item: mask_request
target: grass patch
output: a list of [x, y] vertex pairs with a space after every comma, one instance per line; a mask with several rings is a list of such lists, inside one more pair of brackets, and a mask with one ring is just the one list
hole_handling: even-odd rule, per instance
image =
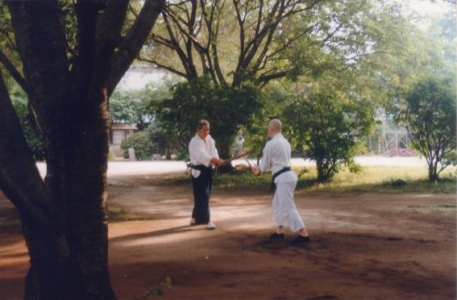
[[392, 193], [455, 193], [457, 189], [455, 174], [452, 169], [442, 175], [440, 182], [429, 182], [427, 178], [427, 168], [409, 167], [410, 168], [401, 167], [365, 167], [358, 173], [351, 173], [346, 170], [337, 175], [332, 181], [318, 186], [319, 190], [341, 192], [369, 192]]
[[182, 186], [187, 185], [191, 183], [190, 175], [183, 174], [175, 175], [150, 175], [134, 176], [134, 184], [131, 186], [140, 185], [144, 185], [165, 186]]
[[[332, 181], [324, 183], [316, 183], [317, 176], [315, 168], [294, 168], [295, 173], [300, 174], [297, 186], [297, 190], [309, 191], [336, 192], [368, 192], [391, 193], [457, 193], [456, 176], [456, 171], [451, 169], [441, 175], [442, 180], [432, 183], [427, 181], [427, 169], [416, 167], [363, 167], [359, 173], [350, 173], [347, 169], [340, 172]], [[248, 172], [240, 172], [235, 174], [216, 174], [213, 181], [214, 187], [223, 188], [262, 189], [268, 189], [271, 181], [271, 174], [263, 174], [260, 176], [254, 176]], [[189, 175], [175, 175], [166, 177], [151, 177], [147, 179], [148, 184], [159, 185], [191, 185]]]

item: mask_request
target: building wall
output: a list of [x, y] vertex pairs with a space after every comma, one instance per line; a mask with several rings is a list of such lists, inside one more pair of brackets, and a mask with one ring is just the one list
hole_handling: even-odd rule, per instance
[[113, 123], [111, 127], [110, 134], [110, 148], [114, 153], [116, 157], [123, 157], [123, 153], [120, 146], [121, 146], [122, 141], [123, 141], [132, 135], [137, 131], [137, 127], [135, 125], [131, 125], [120, 123]]

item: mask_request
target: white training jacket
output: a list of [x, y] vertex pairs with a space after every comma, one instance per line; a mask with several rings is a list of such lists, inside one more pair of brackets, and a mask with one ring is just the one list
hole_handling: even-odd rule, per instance
[[[263, 155], [261, 159], [259, 167], [262, 172], [269, 170], [274, 174], [286, 167], [291, 167], [291, 147], [289, 143], [280, 132], [275, 134], [271, 140], [267, 142], [263, 150]], [[274, 182], [283, 182], [296, 181], [298, 176], [293, 172], [285, 172], [277, 177]]]
[[[203, 140], [197, 133], [191, 140], [189, 144], [189, 151], [190, 161], [192, 165], [203, 165], [207, 167], [211, 166], [210, 160], [214, 157], [219, 158], [217, 148], [216, 150], [215, 142], [211, 136], [209, 135]], [[194, 178], [197, 178], [200, 174], [199, 170], [192, 169], [191, 171]]]

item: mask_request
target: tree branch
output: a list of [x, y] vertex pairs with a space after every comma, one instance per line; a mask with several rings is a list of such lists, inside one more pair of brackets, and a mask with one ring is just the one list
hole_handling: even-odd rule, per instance
[[189, 78], [194, 78], [191, 76], [196, 76], [196, 74], [193, 75], [192, 72], [191, 68], [189, 66], [190, 62], [189, 64], [188, 58], [186, 54], [179, 44], [179, 42], [177, 38], [176, 38], [174, 34], [171, 26], [168, 19], [168, 15], [166, 11], [165, 10], [162, 14], [164, 20], [166, 25], [166, 28], [170, 37], [171, 41], [184, 69], [186, 73], [186, 78], [191, 79]]
[[156, 60], [152, 59], [147, 59], [139, 57], [138, 59], [141, 61], [144, 61], [155, 65], [160, 68], [164, 69], [172, 73], [182, 77], [185, 78], [187, 78], [187, 74], [179, 71], [171, 67], [157, 62]]
[[47, 119], [47, 123], [43, 123], [43, 116], [49, 111], [53, 111], [67, 100], [69, 83], [69, 63], [66, 51], [66, 38], [58, 1], [26, 1], [7, 1], [12, 20], [12, 24], [15, 34], [17, 48], [22, 60], [24, 77], [30, 89], [29, 94], [29, 100], [35, 109], [39, 124], [45, 136], [49, 134], [56, 122], [59, 122], [59, 116], [55, 115]]
[[[73, 93], [78, 96], [72, 97], [77, 101], [80, 99], [86, 99], [90, 92], [94, 76], [96, 56], [95, 49], [96, 39], [97, 19], [100, 8], [95, 2], [83, 1], [78, 1], [75, 5], [75, 9], [77, 21], [77, 39], [79, 47], [78, 55], [75, 58], [75, 67], [72, 71], [72, 75], [77, 78], [76, 83], [73, 89]], [[110, 57], [109, 53], [106, 54]]]
[[111, 69], [110, 68], [115, 51], [121, 40], [121, 34], [129, 4], [129, 0], [112, 0], [107, 2], [106, 7], [100, 17], [100, 20], [98, 24], [97, 33], [96, 58], [95, 65], [94, 79], [96, 83], [101, 86], [105, 86], [107, 82]]
[[274, 79], [277, 79], [282, 78], [286, 76], [288, 72], [286, 71], [282, 71], [278, 72], [270, 74], [266, 74], [259, 76], [260, 77], [256, 80], [263, 83], [266, 83]]
[[108, 90], [107, 88], [108, 95], [111, 95], [117, 85], [143, 46], [165, 4], [165, 0], [146, 0], [141, 10], [139, 15], [134, 24], [130, 29], [127, 35], [123, 40], [113, 58], [114, 61], [108, 81]]
[[15, 67], [13, 64], [4, 53], [0, 50], [0, 61], [12, 77], [27, 94], [31, 93], [30, 92], [29, 87], [25, 79]]
[[[43, 292], [41, 296], [48, 298], [61, 298], [64, 294], [68, 295], [68, 290], [64, 285], [60, 285], [69, 255], [68, 245], [59, 216], [36, 166], [32, 153], [28, 146], [22, 131], [20, 123], [13, 107], [1, 71], [0, 74], [0, 124], [3, 128], [0, 132], [0, 188], [17, 209], [21, 218], [21, 222], [29, 253], [32, 266], [29, 272], [38, 271], [33, 276], [40, 274], [46, 274], [46, 276], [38, 276], [36, 286]], [[57, 284], [51, 291], [46, 291], [46, 284], [50, 280]], [[46, 259], [50, 257], [56, 260]]]

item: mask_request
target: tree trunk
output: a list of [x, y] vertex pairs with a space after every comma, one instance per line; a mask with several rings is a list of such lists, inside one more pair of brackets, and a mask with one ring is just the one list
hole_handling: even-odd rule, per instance
[[85, 295], [80, 292], [82, 285], [78, 283], [78, 276], [74, 276], [76, 273], [71, 270], [73, 266], [64, 230], [61, 225], [60, 217], [41, 178], [30, 150], [23, 135], [19, 121], [13, 108], [2, 77], [0, 72], [0, 122], [3, 128], [0, 132], [0, 187], [5, 194], [13, 203], [18, 210], [21, 220], [23, 232], [29, 251], [31, 266], [28, 273], [26, 283], [25, 299], [80, 299]]
[[[219, 153], [219, 157], [222, 159], [227, 159], [231, 157], [231, 143], [228, 142], [224, 140], [221, 140], [220, 145], [220, 147], [218, 147]], [[221, 174], [228, 174], [232, 172], [234, 168], [232, 163], [231, 161], [226, 164], [218, 168], [218, 173]]]
[[323, 162], [321, 160], [317, 160], [316, 162], [317, 172], [317, 182], [325, 182], [325, 171], [323, 166]]
[[439, 178], [437, 172], [437, 167], [433, 165], [433, 162], [431, 162], [428, 167], [428, 178], [429, 182], [434, 182], [438, 181]]
[[[35, 109], [37, 120], [43, 133], [46, 152], [47, 173], [44, 183], [40, 176], [31, 153], [27, 146], [3, 81], [0, 79], [0, 123], [3, 129], [0, 133], [0, 187], [18, 209], [31, 261], [31, 265], [26, 280], [25, 299], [115, 299], [108, 272], [108, 244], [106, 179], [108, 144], [108, 96], [137, 54], [163, 7], [163, 1], [147, 0], [132, 32], [128, 34], [129, 43], [121, 46], [118, 51], [123, 53], [122, 58], [114, 59], [128, 5], [128, 0], [99, 1], [78, 1], [75, 5], [77, 21], [77, 51], [71, 63], [68, 59], [67, 42], [59, 0], [45, 1], [7, 1], [17, 45], [23, 67], [23, 73], [29, 89], [29, 100]], [[113, 72], [113, 61], [119, 62]], [[103, 8], [103, 14], [98, 13]]]

